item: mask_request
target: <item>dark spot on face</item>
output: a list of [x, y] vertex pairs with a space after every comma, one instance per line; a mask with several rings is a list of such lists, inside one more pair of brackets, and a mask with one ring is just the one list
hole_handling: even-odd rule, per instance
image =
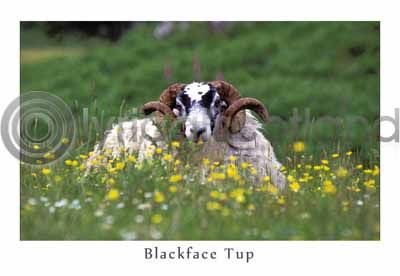
[[186, 113], [189, 113], [191, 106], [191, 101], [190, 97], [186, 94], [184, 93], [182, 93], [178, 95], [179, 100], [181, 101], [184, 106], [184, 107], [186, 111]]
[[206, 108], [210, 108], [210, 106], [214, 98], [216, 91], [214, 90], [209, 90], [209, 91], [205, 93], [202, 97], [202, 98], [200, 102], [201, 105]]

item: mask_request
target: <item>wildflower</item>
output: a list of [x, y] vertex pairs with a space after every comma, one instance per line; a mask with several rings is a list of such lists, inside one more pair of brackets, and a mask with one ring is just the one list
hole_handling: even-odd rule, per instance
[[163, 160], [167, 161], [168, 162], [172, 160], [172, 155], [170, 154], [166, 154], [163, 156]]
[[352, 151], [350, 151], [346, 152], [347, 157], [348, 156], [351, 156], [352, 155]]
[[343, 168], [344, 167], [339, 167], [337, 171], [336, 172], [337, 177], [342, 178], [346, 177], [348, 174], [348, 173], [347, 169]]
[[157, 154], [161, 154], [163, 150], [161, 149], [163, 148], [156, 148], [155, 153]]
[[86, 165], [85, 164], [81, 164], [79, 168], [81, 170], [79, 171], [84, 171], [86, 169]]
[[275, 185], [269, 184], [268, 184], [266, 188], [267, 188], [267, 190], [270, 194], [275, 195], [278, 193], [278, 189]]
[[111, 178], [107, 180], [107, 184], [112, 185], [113, 185], [117, 182], [112, 178]]
[[364, 181], [364, 186], [368, 188], [369, 189], [374, 189], [375, 187], [375, 180], [372, 179]]
[[75, 167], [79, 165], [79, 162], [75, 160], [74, 159], [71, 163], [72, 166]]
[[179, 166], [181, 163], [182, 162], [178, 159], [177, 159], [174, 164], [175, 166]]
[[129, 162], [135, 163], [136, 161], [136, 157], [132, 155], [129, 155], [128, 157], [128, 161], [131, 161]]
[[33, 147], [34, 150], [39, 150], [40, 148], [40, 146], [36, 144], [34, 144]]
[[221, 208], [221, 204], [219, 202], [211, 201], [209, 202], [207, 202], [206, 207], [206, 209], [211, 211], [218, 210]]
[[323, 183], [323, 191], [326, 193], [332, 194], [336, 193], [336, 188], [332, 181], [328, 180], [325, 180]]
[[177, 191], [177, 187], [173, 185], [168, 188], [169, 192], [174, 193]]
[[292, 175], [288, 175], [287, 178], [289, 182], [292, 182], [296, 180]]
[[367, 169], [363, 171], [365, 172], [363, 173], [368, 174], [372, 174], [372, 170], [371, 169]]
[[296, 193], [298, 192], [300, 188], [300, 184], [296, 181], [295, 181], [293, 182], [289, 185], [289, 186], [292, 191]]
[[265, 176], [263, 179], [263, 181], [267, 183], [270, 182], [270, 176]]
[[340, 156], [339, 153], [333, 153], [332, 156], [332, 158], [338, 158]]
[[306, 164], [308, 165], [305, 165], [305, 168], [309, 170], [313, 168], [312, 167], [310, 164]]
[[162, 222], [162, 216], [159, 214], [155, 214], [151, 216], [151, 222], [154, 224], [158, 224]]
[[247, 207], [248, 210], [250, 211], [254, 211], [256, 208], [254, 204], [249, 204]]
[[325, 159], [321, 160], [321, 163], [325, 165], [328, 165], [329, 163], [329, 161]]
[[322, 166], [316, 165], [313, 166], [314, 171], [318, 171], [322, 169]]
[[65, 145], [68, 144], [69, 144], [69, 139], [65, 137], [66, 138], [62, 138], [61, 143]]
[[110, 189], [108, 193], [107, 194], [106, 199], [110, 201], [113, 201], [118, 200], [119, 196], [120, 195], [118, 190], [116, 189]]
[[42, 174], [44, 175], [48, 175], [51, 174], [52, 170], [51, 172], [51, 169], [47, 168], [43, 168], [42, 170]]
[[181, 147], [180, 146], [180, 142], [176, 141], [174, 141], [171, 143], [172, 147], [177, 148]]
[[356, 167], [356, 169], [363, 169], [363, 165], [362, 164], [358, 164]]
[[280, 205], [284, 205], [286, 201], [285, 202], [285, 197], [283, 196], [279, 196], [277, 199], [277, 203]]
[[236, 178], [240, 177], [237, 169], [235, 165], [234, 164], [230, 164], [227, 169], [227, 174], [228, 178], [238, 179]]
[[124, 169], [125, 165], [125, 163], [123, 162], [117, 162], [116, 165], [116, 170], [120, 170]]
[[210, 192], [210, 197], [214, 198], [218, 198], [219, 196], [219, 192], [215, 190], [214, 190]]
[[181, 175], [171, 175], [169, 179], [169, 182], [174, 183], [181, 181], [183, 178]]
[[208, 158], [204, 158], [202, 161], [205, 166], [209, 165], [210, 163], [209, 159]]
[[246, 162], [242, 162], [244, 163], [240, 163], [242, 164], [240, 165], [242, 169], [246, 169], [252, 165]]
[[375, 165], [373, 171], [372, 170], [372, 175], [376, 176], [379, 175], [380, 171], [379, 167]]
[[250, 170], [250, 174], [252, 175], [256, 175], [257, 174], [257, 170], [253, 167], [251, 167]]
[[86, 155], [82, 154], [81, 153], [79, 157], [84, 160], [85, 160], [89, 157]]
[[305, 148], [305, 146], [304, 142], [301, 141], [297, 141], [293, 144], [293, 148], [294, 152], [299, 153], [304, 152]]
[[237, 160], [237, 157], [233, 156], [235, 155], [230, 155], [229, 158], [230, 161], [233, 162]]
[[32, 174], [31, 172], [31, 176], [36, 178], [37, 176], [37, 174], [33, 172]]
[[72, 160], [68, 160], [70, 159], [66, 160], [65, 160], [64, 164], [65, 162], [65, 165], [70, 166], [72, 166]]
[[164, 193], [159, 192], [155, 192], [154, 195], [154, 201], [158, 203], [164, 202], [165, 198], [166, 197], [162, 194]]
[[48, 152], [46, 153], [45, 153], [43, 157], [46, 159], [51, 160], [55, 158], [55, 157], [54, 153]]
[[210, 177], [215, 180], [224, 180], [226, 177], [224, 173], [212, 172], [214, 173], [211, 173]]
[[241, 203], [245, 202], [244, 189], [240, 188], [238, 188], [230, 192], [230, 197], [234, 198], [236, 202]]

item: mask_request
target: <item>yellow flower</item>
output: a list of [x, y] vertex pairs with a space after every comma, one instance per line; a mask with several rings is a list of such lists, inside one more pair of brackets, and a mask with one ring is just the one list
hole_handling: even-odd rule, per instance
[[39, 150], [40, 148], [40, 146], [36, 144], [34, 144], [33, 147], [34, 150]]
[[237, 157], [233, 156], [235, 155], [230, 155], [229, 158], [230, 161], [233, 162], [237, 160]]
[[75, 167], [79, 165], [79, 162], [77, 160], [73, 160], [71, 163], [72, 166]]
[[367, 169], [363, 171], [365, 172], [363, 173], [368, 174], [372, 174], [372, 170], [371, 169]]
[[270, 176], [265, 176], [263, 179], [263, 181], [267, 183], [270, 182]]
[[169, 192], [174, 193], [177, 191], [177, 187], [173, 185], [169, 187]]
[[205, 157], [202, 161], [205, 166], [209, 165], [210, 164], [210, 160], [206, 158]]
[[69, 143], [69, 139], [67, 138], [62, 138], [62, 141], [61, 139], [62, 144], [63, 144], [65, 145]]
[[181, 147], [180, 146], [180, 142], [176, 141], [174, 141], [171, 143], [172, 147], [177, 148]]
[[37, 174], [33, 172], [34, 173], [31, 173], [32, 178], [33, 177], [37, 177]]
[[54, 178], [55, 182], [57, 183], [61, 181], [62, 179], [62, 177], [58, 175], [57, 174]]
[[51, 174], [52, 170], [51, 172], [51, 169], [47, 168], [43, 168], [42, 170], [42, 174], [44, 175], [48, 175]]
[[278, 189], [275, 185], [269, 184], [267, 186], [267, 190], [270, 194], [275, 195], [278, 193]]
[[328, 165], [329, 163], [329, 161], [325, 159], [321, 160], [321, 163], [325, 165]]
[[86, 169], [86, 165], [85, 164], [81, 164], [79, 168], [80, 168], [81, 171], [84, 171]]
[[279, 196], [277, 199], [277, 203], [280, 205], [284, 205], [285, 204], [285, 200], [284, 196]]
[[174, 183], [181, 181], [183, 178], [181, 175], [171, 175], [169, 179], [169, 182]]
[[162, 194], [164, 193], [159, 192], [155, 192], [154, 196], [154, 200], [155, 202], [160, 203], [164, 202], [165, 198], [166, 197]]
[[372, 170], [372, 175], [376, 176], [379, 175], [380, 171], [379, 167], [375, 165], [373, 171]]
[[293, 148], [294, 152], [299, 153], [304, 152], [305, 148], [305, 146], [304, 142], [300, 141], [296, 141], [295, 143], [294, 141]]
[[157, 153], [155, 154], [161, 154], [163, 150], [161, 149], [163, 148], [156, 148], [155, 152]]
[[334, 153], [333, 155], [332, 153], [332, 158], [338, 158], [340, 156], [339, 153]]
[[241, 163], [241, 167], [242, 169], [246, 169], [252, 165], [246, 162], [242, 162], [244, 163]]
[[257, 170], [253, 167], [251, 167], [250, 170], [250, 174], [252, 175], [256, 175], [257, 174]]
[[363, 169], [363, 165], [361, 164], [359, 164], [355, 167], [358, 169]]
[[120, 195], [118, 190], [116, 189], [110, 189], [108, 193], [107, 194], [106, 199], [110, 201], [113, 201], [118, 200], [119, 196]]
[[323, 190], [325, 193], [329, 193], [333, 194], [336, 193], [336, 188], [332, 181], [328, 180], [325, 180], [323, 183]]
[[215, 180], [224, 180], [226, 177], [224, 173], [212, 172], [214, 173], [211, 173], [210, 177]]
[[129, 155], [128, 157], [128, 161], [131, 161], [129, 162], [135, 163], [136, 161], [136, 157], [132, 155]]
[[287, 178], [289, 182], [292, 182], [296, 180], [292, 175], [288, 175]]
[[112, 185], [113, 185], [117, 182], [112, 178], [111, 178], [107, 180], [107, 184]]
[[175, 166], [179, 166], [181, 163], [182, 162], [178, 159], [177, 159], [174, 164]]
[[88, 158], [88, 156], [83, 154], [80, 154], [80, 158], [84, 160]]
[[65, 160], [65, 165], [70, 166], [72, 166], [72, 161], [70, 160]]
[[238, 171], [235, 165], [233, 164], [229, 164], [228, 168], [227, 169], [227, 174], [228, 178], [238, 179], [237, 178], [239, 177], [240, 178]]
[[158, 224], [162, 222], [162, 216], [159, 214], [155, 214], [151, 216], [151, 222], [154, 224]]
[[313, 168], [315, 171], [318, 171], [322, 169], [322, 166], [316, 165], [314, 165]]
[[241, 203], [245, 202], [245, 198], [244, 194], [245, 190], [241, 188], [238, 188], [230, 192], [230, 197], [235, 199], [236, 202]]
[[293, 182], [289, 185], [289, 186], [292, 191], [296, 193], [298, 192], [300, 188], [300, 184], [296, 181], [295, 181]]
[[172, 160], [172, 155], [170, 154], [166, 154], [163, 156], [163, 160], [167, 161], [168, 162]]
[[346, 177], [348, 174], [348, 173], [347, 169], [343, 168], [344, 167], [339, 167], [337, 171], [336, 172], [337, 177], [342, 178]]
[[46, 153], [45, 153], [43, 157], [46, 159], [51, 160], [55, 158], [55, 157], [54, 153], [48, 152]]
[[370, 180], [366, 180], [364, 183], [364, 186], [368, 188], [369, 189], [374, 189], [375, 187], [375, 180], [371, 179]]
[[348, 156], [351, 156], [352, 155], [352, 151], [350, 151], [346, 152], [347, 157]]
[[219, 202], [211, 201], [209, 202], [207, 202], [206, 207], [206, 209], [212, 211], [221, 209], [221, 204]]
[[116, 165], [116, 170], [123, 170], [125, 166], [125, 163], [123, 162], [117, 162]]
[[215, 190], [214, 190], [210, 192], [210, 197], [217, 199], [219, 196], [219, 192]]

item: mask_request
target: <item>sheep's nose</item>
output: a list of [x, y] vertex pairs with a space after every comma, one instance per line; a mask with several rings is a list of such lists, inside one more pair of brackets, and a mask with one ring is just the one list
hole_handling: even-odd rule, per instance
[[198, 139], [206, 130], [206, 128], [201, 128], [197, 130], [196, 135]]

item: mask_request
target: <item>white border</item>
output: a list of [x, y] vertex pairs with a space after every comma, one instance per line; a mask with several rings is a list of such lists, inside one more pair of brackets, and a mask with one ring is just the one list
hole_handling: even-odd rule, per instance
[[[109, 275], [128, 274], [135, 275], [141, 273], [148, 275], [181, 274], [199, 274], [222, 275], [239, 274], [244, 275], [258, 271], [265, 275], [287, 275], [291, 274], [324, 275], [378, 275], [388, 273], [395, 276], [399, 269], [397, 263], [400, 231], [398, 215], [398, 198], [400, 194], [400, 186], [396, 172], [399, 166], [399, 144], [393, 143], [381, 144], [382, 187], [381, 192], [381, 242], [176, 242], [19, 242], [19, 164], [6, 151], [1, 142], [1, 153], [2, 189], [0, 189], [1, 233], [0, 249], [2, 254], [0, 270], [2, 275]], [[9, 102], [19, 95], [19, 20], [26, 20], [181, 20], [360, 20], [382, 20], [381, 25], [381, 114], [393, 116], [393, 109], [399, 106], [399, 84], [400, 45], [398, 7], [380, 4], [376, 1], [333, 1], [329, 4], [325, 1], [297, 1], [293, 3], [277, 0], [273, 3], [255, 4], [259, 1], [248, 0], [244, 3], [231, 1], [144, 1], [122, 5], [117, 1], [113, 1], [109, 7], [99, 6], [100, 1], [79, 1], [71, 0], [61, 4], [55, 1], [28, 1], [21, 3], [2, 2], [0, 32], [2, 41], [1, 48], [1, 78], [0, 109], [2, 113]], [[255, 260], [249, 264], [221, 259], [216, 262], [206, 261], [143, 262], [143, 247], [155, 244], [172, 249], [177, 245], [192, 245], [198, 248], [221, 251], [223, 247], [230, 246], [253, 249], [256, 254]]]

